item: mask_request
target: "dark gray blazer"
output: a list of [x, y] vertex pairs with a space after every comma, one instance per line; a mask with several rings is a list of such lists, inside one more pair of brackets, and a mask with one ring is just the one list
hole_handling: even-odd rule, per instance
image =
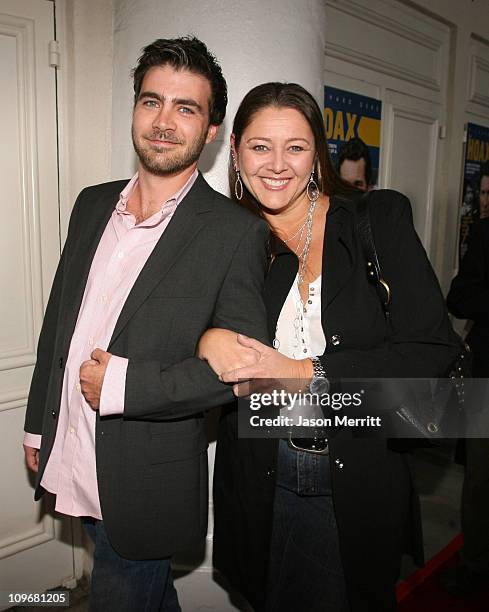
[[[213, 190], [200, 174], [193, 187], [181, 203], [136, 281], [122, 310], [107, 351], [129, 359], [123, 416], [97, 417], [96, 430], [97, 477], [103, 518], [111, 543], [122, 556], [133, 559], [159, 558], [200, 545], [206, 536], [208, 503], [207, 442], [203, 424], [203, 411], [232, 400], [232, 388], [220, 383], [207, 364], [193, 356], [199, 338], [208, 327], [224, 327], [263, 339], [267, 338], [265, 309], [262, 299], [268, 231], [266, 224]], [[42, 435], [39, 471], [37, 477], [36, 500], [45, 492], [39, 484], [52, 448], [56, 432], [65, 364], [92, 260], [103, 232], [126, 181], [118, 181], [84, 189], [78, 197], [71, 217], [67, 239], [55, 277], [38, 345], [38, 356], [28, 400], [25, 431]]]

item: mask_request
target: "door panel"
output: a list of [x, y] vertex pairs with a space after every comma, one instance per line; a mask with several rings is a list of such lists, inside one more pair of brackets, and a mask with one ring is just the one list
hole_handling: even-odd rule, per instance
[[49, 43], [54, 37], [54, 4], [47, 0], [0, 0], [0, 166], [2, 170], [2, 222], [0, 226], [0, 290], [2, 297], [0, 304], [0, 481], [2, 488], [2, 503], [0, 507], [0, 590], [41, 591], [70, 580], [73, 575], [73, 552], [70, 519], [57, 519], [46, 505], [33, 502], [33, 481], [24, 464], [22, 445], [24, 416], [30, 380], [35, 362], [36, 344], [52, 280], [59, 255], [59, 223], [57, 176], [56, 113], [55, 69], [49, 66]]

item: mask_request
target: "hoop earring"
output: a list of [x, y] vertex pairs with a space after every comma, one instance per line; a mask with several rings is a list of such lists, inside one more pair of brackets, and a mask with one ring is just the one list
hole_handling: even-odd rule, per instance
[[236, 169], [236, 173], [237, 177], [235, 182], [234, 191], [236, 199], [239, 201], [242, 199], [243, 195], [243, 183], [240, 175], [240, 171]]
[[306, 192], [307, 196], [311, 203], [312, 202], [316, 202], [319, 197], [319, 189], [317, 184], [315, 180], [314, 179], [314, 171], [312, 171], [310, 177], [309, 181], [306, 188]]

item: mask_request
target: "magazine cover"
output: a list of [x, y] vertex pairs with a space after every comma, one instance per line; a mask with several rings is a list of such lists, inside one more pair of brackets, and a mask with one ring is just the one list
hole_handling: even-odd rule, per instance
[[342, 147], [345, 143], [353, 138], [359, 138], [367, 145], [370, 155], [372, 167], [372, 185], [377, 185], [380, 154], [381, 122], [381, 110], [382, 104], [380, 100], [327, 86], [325, 86], [324, 119], [330, 154], [335, 165]]
[[466, 138], [462, 196], [460, 216], [459, 258], [462, 259], [465, 254], [471, 226], [477, 219], [489, 217], [489, 127], [468, 123], [466, 129]]

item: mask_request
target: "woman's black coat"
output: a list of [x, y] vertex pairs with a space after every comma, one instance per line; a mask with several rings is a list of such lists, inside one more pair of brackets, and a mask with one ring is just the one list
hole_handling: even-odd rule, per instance
[[[414, 229], [409, 201], [397, 192], [384, 190], [370, 193], [370, 214], [375, 243], [384, 275], [392, 290], [391, 316], [393, 332], [388, 341], [384, 314], [374, 286], [368, 282], [365, 260], [356, 230], [355, 203], [333, 196], [328, 213], [324, 244], [321, 293], [322, 323], [327, 343], [326, 353], [320, 358], [330, 378], [435, 377], [444, 373], [459, 351], [458, 341], [449, 324], [443, 298], [436, 278]], [[352, 612], [395, 610], [394, 584], [398, 576], [401, 553], [410, 553], [419, 562], [423, 560], [419, 503], [409, 463], [409, 456], [399, 443], [368, 439], [353, 439], [347, 429], [330, 440], [330, 460], [334, 504], [346, 582]], [[242, 592], [257, 611], [264, 609], [278, 446], [278, 439], [245, 439], [237, 437], [236, 407], [226, 411], [221, 418], [214, 475], [214, 563], [236, 589]], [[297, 258], [285, 248], [277, 251], [266, 282], [265, 299], [268, 311], [270, 334], [273, 339], [279, 314], [297, 272]]]

